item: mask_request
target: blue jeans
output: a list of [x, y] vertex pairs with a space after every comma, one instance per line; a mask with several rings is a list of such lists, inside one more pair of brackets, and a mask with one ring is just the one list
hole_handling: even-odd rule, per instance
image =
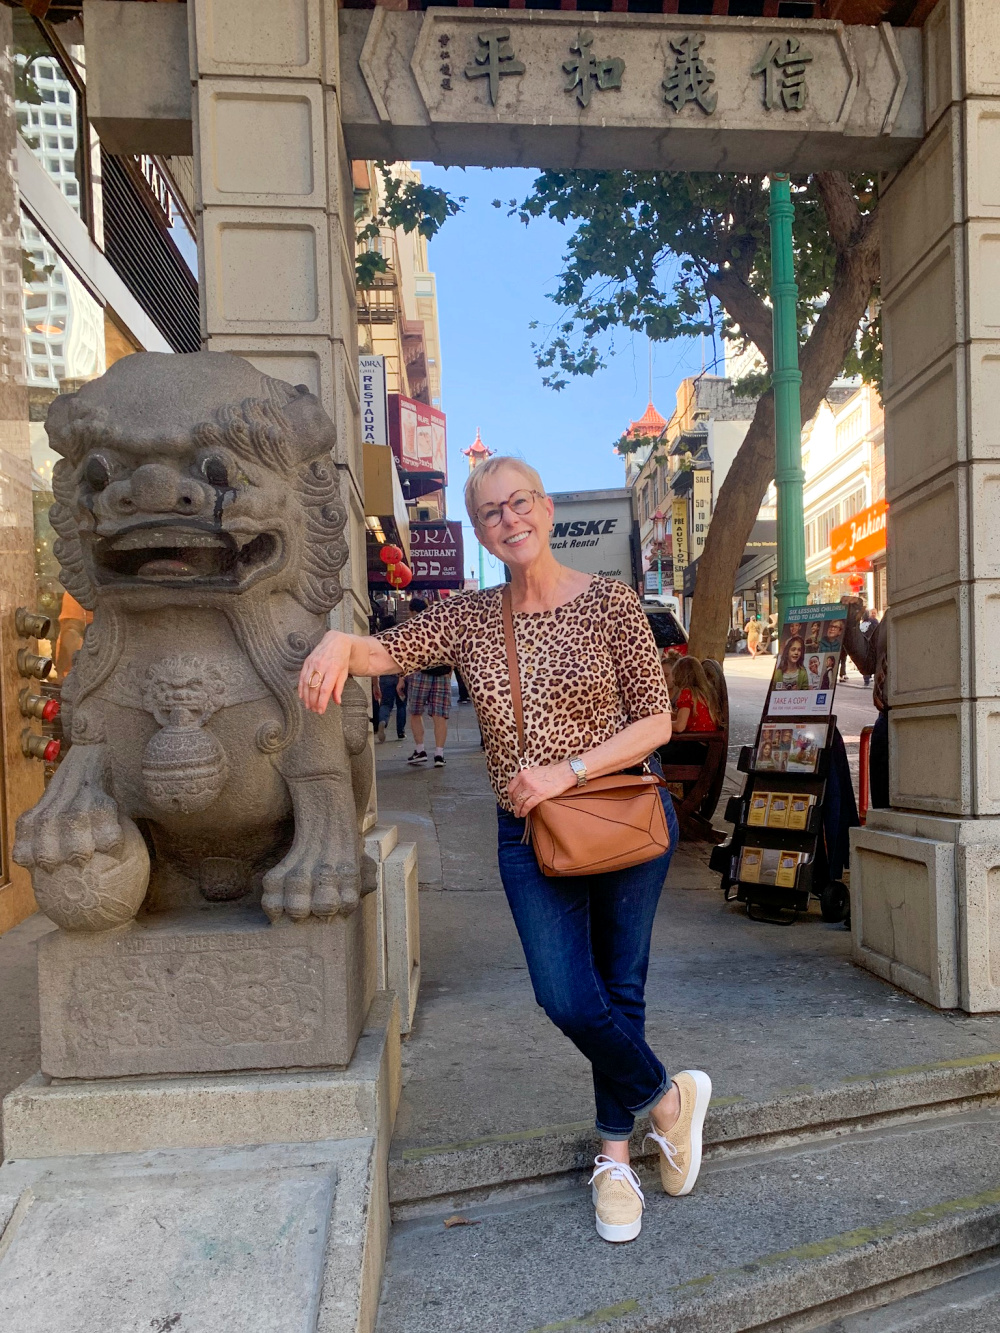
[[396, 710], [396, 728], [398, 737], [402, 738], [405, 734], [406, 720], [406, 700], [398, 695], [396, 688], [399, 679], [398, 675], [380, 676], [379, 683], [382, 698], [378, 712], [378, 720], [381, 725], [386, 725], [390, 719], [394, 706]]
[[522, 843], [525, 822], [498, 807], [498, 853], [500, 874], [524, 950], [537, 1003], [592, 1064], [597, 1130], [606, 1140], [628, 1140], [637, 1114], [655, 1104], [670, 1086], [664, 1066], [645, 1042], [645, 988], [653, 920], [679, 831], [671, 797], [661, 790], [671, 839], [671, 850], [653, 861], [622, 871], [575, 877], [546, 877], [540, 871], [531, 845]]

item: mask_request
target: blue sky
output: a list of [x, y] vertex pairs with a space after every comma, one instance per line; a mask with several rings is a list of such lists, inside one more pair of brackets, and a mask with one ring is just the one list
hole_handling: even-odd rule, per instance
[[[648, 398], [648, 346], [645, 337], [619, 333], [615, 340], [618, 351], [605, 371], [572, 382], [560, 393], [544, 388], [530, 345], [560, 312], [546, 295], [554, 290], [570, 231], [558, 223], [540, 218], [527, 227], [491, 205], [494, 199], [524, 198], [536, 173], [524, 170], [447, 169], [416, 162], [424, 181], [468, 197], [462, 213], [449, 220], [430, 246], [430, 268], [436, 273], [442, 352], [442, 405], [448, 420], [449, 463], [448, 517], [464, 516], [461, 494], [468, 466], [460, 451], [472, 443], [478, 426], [489, 449], [523, 455], [537, 467], [550, 491], [623, 486], [623, 464], [611, 447], [623, 430], [644, 411]], [[679, 380], [701, 369], [701, 345], [697, 339], [653, 348], [653, 393], [658, 410], [669, 417]], [[465, 528], [466, 570], [476, 564], [476, 548], [472, 530]], [[500, 581], [499, 565], [491, 561], [486, 583]], [[532, 319], [540, 322], [538, 332], [528, 327]]]

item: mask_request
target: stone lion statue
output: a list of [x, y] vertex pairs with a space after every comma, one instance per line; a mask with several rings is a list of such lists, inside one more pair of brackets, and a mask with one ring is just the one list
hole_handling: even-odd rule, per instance
[[323, 717], [304, 711], [295, 692], [298, 670], [343, 594], [338, 575], [349, 555], [344, 532], [347, 517], [331, 452], [336, 429], [312, 393], [265, 376], [234, 354], [140, 354], [119, 360], [104, 376], [52, 402], [47, 421], [49, 439], [61, 458], [54, 471], [52, 519], [63, 584], [95, 616], [63, 688], [65, 733], [72, 744], [39, 804], [19, 819], [13, 857], [30, 870], [41, 910], [66, 929], [100, 930], [127, 922], [139, 911], [158, 912], [212, 902], [260, 903], [270, 918], [348, 915], [374, 884], [375, 867], [363, 854], [359, 824], [372, 788], [367, 698], [355, 681]]

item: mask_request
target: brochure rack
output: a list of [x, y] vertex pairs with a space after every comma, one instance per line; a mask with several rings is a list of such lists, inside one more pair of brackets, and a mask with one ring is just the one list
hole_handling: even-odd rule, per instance
[[725, 898], [746, 903], [748, 915], [806, 911], [811, 893], [820, 897], [824, 920], [843, 920], [849, 909], [846, 887], [830, 881], [823, 828], [823, 809], [836, 722], [832, 709], [842, 650], [846, 609], [840, 604], [789, 609], [782, 627], [779, 651], [754, 745], [742, 748], [737, 768], [748, 776], [742, 794], [729, 800], [725, 818], [735, 825], [730, 843], [714, 848], [709, 866], [721, 875]]
[[[709, 866], [720, 875], [726, 899], [745, 903], [751, 916], [760, 908], [765, 913], [806, 910], [810, 893], [819, 894], [826, 886], [826, 861], [822, 841], [822, 810], [835, 717], [809, 723], [809, 730], [821, 732], [822, 745], [815, 747], [815, 771], [778, 771], [771, 767], [760, 767], [763, 731], [775, 724], [765, 717], [760, 724], [755, 745], [742, 747], [737, 768], [748, 775], [741, 795], [729, 798], [725, 818], [736, 827], [729, 843], [713, 849]], [[802, 729], [802, 724], [788, 723], [782, 730]]]

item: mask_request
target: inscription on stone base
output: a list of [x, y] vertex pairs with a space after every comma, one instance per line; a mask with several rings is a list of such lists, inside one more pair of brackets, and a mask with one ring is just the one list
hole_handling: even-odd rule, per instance
[[39, 943], [39, 968], [43, 1071], [51, 1077], [76, 1078], [347, 1065], [372, 996], [375, 898], [370, 894], [351, 918], [272, 925], [252, 910], [240, 915], [190, 912], [93, 936], [54, 932]]

